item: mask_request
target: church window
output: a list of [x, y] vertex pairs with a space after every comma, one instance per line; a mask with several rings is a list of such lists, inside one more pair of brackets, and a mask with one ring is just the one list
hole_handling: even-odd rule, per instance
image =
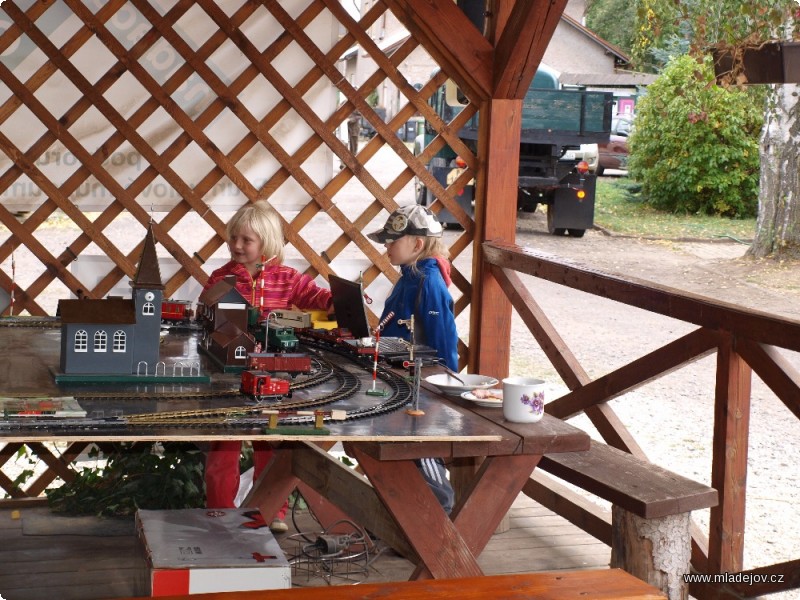
[[94, 341], [93, 350], [96, 352], [107, 352], [107, 333], [104, 331], [96, 331], [94, 335]]
[[114, 332], [113, 337], [113, 352], [126, 352], [126, 332], [119, 330]]
[[74, 352], [87, 352], [88, 346], [88, 333], [84, 330], [79, 330], [75, 333], [74, 344]]
[[153, 303], [151, 302], [145, 302], [142, 309], [142, 314], [151, 316], [155, 314], [155, 308]]

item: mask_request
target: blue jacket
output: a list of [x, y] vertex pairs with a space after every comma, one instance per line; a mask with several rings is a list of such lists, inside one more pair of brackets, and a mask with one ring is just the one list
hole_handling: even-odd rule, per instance
[[416, 262], [416, 270], [407, 265], [401, 266], [401, 276], [386, 301], [381, 320], [392, 310], [396, 315], [386, 324], [381, 332], [381, 336], [410, 339], [410, 330], [404, 325], [400, 325], [396, 321], [408, 319], [413, 312], [415, 316], [416, 343], [426, 345], [436, 349], [438, 355], [450, 369], [458, 371], [458, 355], [457, 350], [458, 336], [455, 324], [453, 299], [448, 290], [436, 259], [429, 258]]

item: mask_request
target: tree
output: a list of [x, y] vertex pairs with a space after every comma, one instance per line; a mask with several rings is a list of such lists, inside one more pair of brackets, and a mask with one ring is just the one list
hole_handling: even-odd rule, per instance
[[800, 92], [797, 85], [784, 84], [773, 86], [761, 140], [761, 169], [758, 216], [755, 239], [747, 254], [757, 257], [773, 256], [777, 258], [800, 259], [800, 177], [797, 166], [800, 160], [800, 126], [798, 122], [798, 106], [797, 97]]
[[713, 214], [729, 217], [750, 217], [756, 214], [759, 160], [758, 155], [758, 138], [761, 122], [761, 109], [750, 93], [740, 90], [726, 90], [714, 85], [710, 61], [699, 64], [686, 54], [671, 60], [657, 80], [649, 86], [648, 93], [637, 105], [636, 126], [629, 140], [631, 154], [628, 166], [631, 175], [643, 184], [643, 192], [648, 202], [661, 209], [673, 212], [695, 214]]
[[[753, 46], [770, 39], [797, 39], [798, 3], [794, 0], [761, 0], [755, 3], [748, 0], [637, 0], [637, 40], [634, 44], [633, 57], [641, 62], [657, 62], [661, 52], [686, 46], [694, 57], [704, 56], [712, 45], [731, 48]], [[798, 88], [794, 85], [783, 84], [769, 88], [761, 136], [757, 231], [749, 254], [755, 256], [800, 257], [800, 209], [797, 205], [800, 188], [796, 167], [800, 152], [800, 135], [797, 118]]]
[[635, 38], [635, 25], [636, 11], [631, 5], [630, 0], [591, 0], [586, 11], [586, 26], [601, 37], [617, 46], [625, 52], [630, 54]]

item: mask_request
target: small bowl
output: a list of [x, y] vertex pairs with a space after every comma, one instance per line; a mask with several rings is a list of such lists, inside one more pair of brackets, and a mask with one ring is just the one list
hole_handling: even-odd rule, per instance
[[459, 382], [455, 377], [446, 373], [439, 373], [425, 377], [425, 381], [437, 387], [442, 393], [452, 396], [459, 396], [463, 393], [472, 391], [476, 389], [483, 389], [490, 388], [498, 384], [498, 380], [492, 377], [476, 374], [458, 374], [464, 383]]

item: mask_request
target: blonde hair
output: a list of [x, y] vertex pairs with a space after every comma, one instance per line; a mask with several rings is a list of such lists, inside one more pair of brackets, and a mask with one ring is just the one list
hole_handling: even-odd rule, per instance
[[262, 243], [261, 254], [268, 258], [275, 257], [279, 263], [283, 262], [285, 245], [280, 214], [265, 201], [257, 201], [243, 206], [235, 213], [226, 226], [226, 233], [228, 240], [246, 228], [252, 230], [260, 239]]
[[442, 237], [426, 236], [422, 238], [424, 242], [423, 247], [416, 260], [421, 260], [427, 258], [441, 258], [446, 260], [449, 259], [450, 254], [448, 249], [444, 243]]
[[420, 252], [410, 265], [412, 272], [419, 273], [418, 262], [427, 258], [440, 258], [445, 260], [449, 260], [449, 251], [443, 242], [441, 237], [425, 236], [408, 236], [423, 240], [423, 246]]

